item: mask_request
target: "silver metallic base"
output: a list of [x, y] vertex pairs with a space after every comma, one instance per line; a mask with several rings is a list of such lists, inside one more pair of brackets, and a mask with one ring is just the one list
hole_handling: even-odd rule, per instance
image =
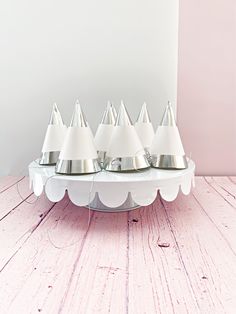
[[150, 152], [148, 148], [144, 148], [148, 162], [149, 162], [150, 165], [151, 163], [151, 156]]
[[57, 163], [60, 152], [58, 151], [54, 151], [52, 152], [43, 152], [39, 161], [39, 164], [42, 165], [55, 165]]
[[100, 163], [102, 168], [103, 168], [104, 160], [105, 162], [106, 152], [104, 151], [97, 151], [98, 157], [98, 159]]
[[59, 159], [56, 165], [55, 173], [59, 174], [72, 175], [89, 174], [94, 173], [101, 171], [101, 168], [97, 159], [76, 160], [61, 160]]
[[98, 193], [96, 193], [94, 200], [87, 206], [86, 207], [91, 209], [92, 210], [96, 211], [111, 212], [121, 212], [133, 210], [138, 208], [142, 206], [137, 205], [133, 200], [130, 193], [129, 192], [126, 200], [121, 206], [113, 208], [108, 207], [102, 203], [99, 197]]
[[156, 168], [165, 169], [184, 169], [188, 168], [188, 163], [186, 157], [186, 156], [165, 155], [152, 155], [152, 161], [151, 163], [152, 167]]
[[145, 154], [144, 155], [140, 155], [133, 157], [119, 157], [115, 158], [107, 157], [105, 160], [104, 165], [104, 169], [108, 171], [121, 172], [132, 171], [144, 169], [151, 167]]

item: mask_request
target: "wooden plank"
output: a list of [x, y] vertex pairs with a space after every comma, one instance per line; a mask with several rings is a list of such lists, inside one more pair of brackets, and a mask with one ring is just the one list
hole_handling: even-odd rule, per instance
[[[197, 178], [195, 191], [188, 197], [180, 195], [175, 202], [169, 203], [158, 200], [152, 205], [129, 213], [111, 214], [96, 212], [92, 214], [92, 221], [88, 226], [88, 210], [74, 206], [66, 197], [54, 206], [44, 196], [34, 205], [27, 204], [21, 200], [13, 186], [0, 195], [0, 213], [7, 213], [0, 222], [0, 313], [89, 313], [192, 313], [233, 313], [236, 306], [236, 270], [234, 266], [236, 261], [235, 246], [235, 210], [232, 196], [222, 189], [228, 187], [228, 181]], [[27, 195], [28, 181], [24, 179], [21, 183], [22, 194]], [[35, 198], [29, 194], [27, 201], [31, 202]], [[222, 224], [227, 223], [228, 229]]]
[[3, 176], [5, 177], [0, 177], [0, 193], [2, 193], [14, 185], [18, 182], [19, 182], [24, 179], [25, 176], [18, 177], [17, 175], [17, 177], [13, 176]]
[[205, 177], [205, 179], [210, 186], [228, 203], [236, 210], [236, 184], [232, 182], [229, 177]]
[[75, 261], [74, 264], [73, 276], [64, 299], [61, 304], [62, 313], [126, 313], [127, 309], [126, 287], [127, 271], [127, 213], [112, 214], [95, 212], [93, 218], [84, 246], [82, 251]]
[[172, 233], [167, 220], [164, 208], [159, 199], [151, 206], [145, 207], [139, 210], [130, 212], [129, 237], [129, 274], [128, 283], [129, 313], [197, 313], [198, 307], [198, 301], [197, 301], [189, 279], [186, 273], [179, 250]]
[[[37, 203], [33, 204], [26, 203], [24, 202], [17, 206], [14, 211], [11, 211], [9, 215], [4, 218], [0, 223], [0, 248], [1, 246], [0, 255], [0, 272], [1, 272], [22, 247], [31, 235], [39, 226], [45, 218], [54, 205], [54, 204], [47, 199], [44, 194]], [[29, 198], [30, 202], [34, 200], [34, 195]]]
[[[75, 262], [81, 253], [87, 233], [88, 213], [86, 209], [79, 208], [71, 204], [67, 206], [68, 202], [67, 197], [64, 200], [56, 204], [42, 222], [31, 233], [27, 240], [18, 252], [4, 268], [0, 274], [0, 293], [1, 297], [0, 308], [0, 313], [29, 313], [33, 312], [56, 313], [60, 312], [60, 303], [66, 293], [76, 266]], [[4, 219], [6, 226], [11, 224], [11, 214]], [[26, 216], [22, 214], [21, 224]]]
[[[6, 216], [17, 208], [17, 206], [21, 204], [25, 201], [32, 195], [32, 191], [30, 191], [29, 186], [29, 179], [28, 177], [24, 177], [24, 178], [15, 184], [11, 186], [0, 194], [0, 221], [4, 219]], [[31, 197], [31, 202], [35, 202], [36, 198], [35, 196], [33, 200]]]
[[[215, 194], [211, 192], [207, 193], [209, 201], [203, 206], [200, 202], [197, 197], [205, 191], [200, 186], [200, 181], [205, 179], [198, 178], [195, 192], [187, 197], [180, 195], [177, 201], [172, 203], [163, 202], [169, 226], [175, 240], [177, 249], [181, 258], [186, 274], [188, 277], [201, 313], [234, 313], [236, 306], [236, 294], [235, 290], [236, 282], [236, 268], [235, 270], [236, 257], [234, 251], [229, 243], [227, 237], [215, 223], [212, 217], [216, 208], [217, 212], [215, 222], [220, 216], [219, 201]], [[223, 205], [221, 208], [222, 216], [226, 210]], [[212, 210], [212, 216], [207, 214]], [[228, 238], [232, 237], [228, 233]], [[231, 229], [231, 233], [235, 232]]]
[[232, 176], [228, 177], [231, 182], [235, 184], [236, 184], [236, 176]]
[[[217, 229], [225, 240], [225, 242], [232, 251], [236, 256], [236, 238], [235, 234], [236, 228], [236, 214], [235, 209], [233, 205], [229, 203], [229, 197], [225, 198], [216, 190], [218, 189], [215, 184], [210, 181], [211, 183], [208, 182], [209, 178], [206, 181], [204, 178], [196, 177], [196, 184], [197, 188], [193, 190], [193, 195], [196, 199], [203, 211], [211, 222], [215, 229]], [[233, 200], [230, 201], [233, 202]]]

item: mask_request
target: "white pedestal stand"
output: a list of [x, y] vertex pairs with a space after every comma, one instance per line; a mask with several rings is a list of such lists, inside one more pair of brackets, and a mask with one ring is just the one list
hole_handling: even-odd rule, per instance
[[183, 170], [163, 170], [151, 168], [144, 171], [139, 171], [132, 173], [115, 173], [103, 171], [96, 174], [71, 176], [61, 175], [55, 174], [55, 166], [40, 166], [36, 161], [32, 162], [29, 166], [30, 183], [35, 195], [38, 196], [45, 192], [48, 198], [53, 202], [58, 202], [64, 197], [66, 190], [70, 199], [75, 205], [88, 207], [95, 210], [110, 212], [115, 212], [131, 210], [141, 206], [147, 206], [154, 202], [159, 191], [162, 198], [167, 201], [173, 201], [177, 196], [180, 190], [186, 195], [190, 194], [191, 189], [194, 184], [194, 177], [195, 165], [193, 161], [189, 160], [187, 169]]

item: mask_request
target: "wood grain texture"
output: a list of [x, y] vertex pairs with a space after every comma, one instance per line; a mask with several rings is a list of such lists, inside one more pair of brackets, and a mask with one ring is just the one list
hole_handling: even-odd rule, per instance
[[[128, 313], [132, 314], [151, 313], [217, 313], [235, 313], [236, 303], [236, 192], [235, 178], [227, 177], [197, 177], [196, 187], [190, 196], [179, 195], [176, 201], [169, 203], [158, 198], [152, 205], [126, 213], [111, 214], [95, 212], [89, 213], [88, 209], [77, 207], [70, 202], [67, 196], [60, 202], [55, 204], [48, 201], [44, 195], [37, 200], [28, 188], [28, 178], [5, 178], [0, 181], [0, 314], [17, 313], [73, 313]], [[16, 184], [20, 190], [23, 198], [18, 195]]]
[[0, 177], [0, 193], [2, 193], [8, 189], [12, 186], [21, 181], [25, 178], [24, 176], [20, 177], [9, 176], [5, 177]]
[[[29, 179], [24, 177], [22, 180], [20, 179], [16, 181], [14, 185], [11, 184], [4, 188], [0, 194], [0, 221], [6, 217], [8, 215], [17, 208], [18, 205], [23, 203], [32, 195], [32, 191], [30, 191], [29, 186]], [[36, 197], [33, 198], [36, 199]]]
[[236, 210], [236, 178], [222, 177], [206, 177], [205, 179], [218, 194], [228, 203]]
[[219, 193], [214, 181], [207, 178], [202, 179], [200, 178], [196, 178], [196, 183], [198, 188], [194, 190], [192, 194], [201, 208], [211, 222], [213, 227], [218, 230], [224, 240], [226, 244], [234, 254], [236, 257], [236, 238], [235, 234], [236, 230], [236, 218], [235, 209], [233, 205], [228, 201], [229, 197], [223, 193]]
[[236, 272], [235, 265], [236, 259], [234, 251], [235, 249], [222, 231], [199, 203], [193, 194], [186, 198], [181, 195], [176, 203], [169, 203], [163, 202], [166, 212], [166, 214], [182, 263], [192, 291], [201, 313], [233, 313], [235, 306], [235, 293], [234, 288], [236, 284]]
[[178, 248], [166, 215], [164, 207], [159, 198], [153, 205], [134, 212], [130, 212], [129, 227], [129, 276], [128, 280], [129, 294], [129, 307], [130, 313], [184, 313], [197, 312], [197, 303], [187, 276], [184, 267]]

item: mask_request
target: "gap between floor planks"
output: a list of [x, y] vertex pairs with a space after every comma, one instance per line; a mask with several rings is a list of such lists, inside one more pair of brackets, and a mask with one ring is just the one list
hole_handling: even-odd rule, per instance
[[[88, 210], [71, 205], [67, 198], [55, 205], [43, 197], [35, 205], [27, 204], [19, 197], [12, 181], [1, 185], [0, 214], [3, 218], [0, 224], [1, 231], [0, 277], [1, 313], [27, 313], [41, 311], [48, 313], [109, 313], [196, 313], [201, 312], [232, 313], [236, 305], [234, 289], [235, 285], [235, 210], [234, 178], [196, 178], [197, 186], [190, 197], [179, 196], [175, 202], [169, 203], [158, 200], [152, 205], [129, 213], [115, 214], [94, 213], [88, 227]], [[35, 200], [27, 188], [28, 183], [25, 178], [18, 183], [26, 199]]]

